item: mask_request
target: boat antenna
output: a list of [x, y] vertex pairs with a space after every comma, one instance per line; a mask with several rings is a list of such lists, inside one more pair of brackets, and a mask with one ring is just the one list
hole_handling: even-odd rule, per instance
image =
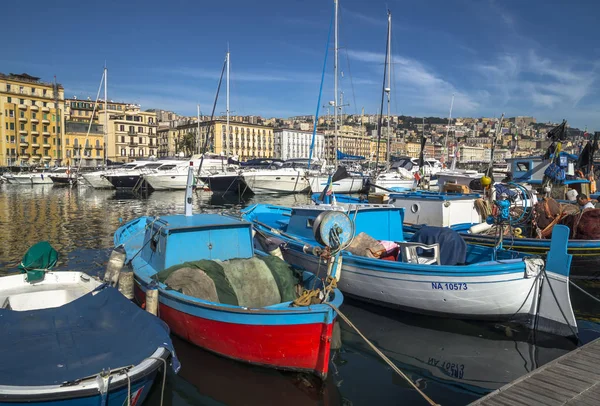
[[[213, 123], [217, 103], [220, 90], [225, 69], [228, 63], [229, 57], [229, 52], [227, 52], [227, 55], [223, 65], [219, 80], [214, 102], [212, 108], [211, 117], [208, 123]], [[201, 170], [203, 165], [204, 157], [207, 149], [208, 143], [210, 136], [209, 132], [207, 132], [202, 149], [202, 153], [201, 157], [200, 164], [197, 171], [197, 175], [200, 176]], [[212, 126], [213, 130], [213, 137], [215, 130], [216, 125], [214, 122]], [[209, 129], [211, 128], [210, 124], [209, 125]]]
[[321, 98], [322, 94], [323, 86], [327, 64], [328, 54], [332, 28], [333, 27], [335, 11], [334, 11], [330, 25], [326, 44], [325, 55], [323, 66], [319, 91], [315, 116], [313, 128], [313, 132], [309, 151], [308, 168], [310, 170], [314, 148], [316, 136], [319, 115], [319, 111], [321, 104]]
[[[386, 90], [387, 72], [389, 53], [390, 38], [391, 20], [391, 13], [388, 9], [388, 34], [386, 40], [386, 49], [384, 66], [384, 70], [382, 90], [380, 109], [378, 124], [377, 144], [376, 153], [376, 164], [375, 169], [376, 173], [378, 172], [379, 154], [380, 149], [381, 133], [382, 124], [383, 116], [383, 107], [385, 98]], [[389, 92], [388, 95], [389, 98]], [[389, 121], [389, 115], [388, 118]]]

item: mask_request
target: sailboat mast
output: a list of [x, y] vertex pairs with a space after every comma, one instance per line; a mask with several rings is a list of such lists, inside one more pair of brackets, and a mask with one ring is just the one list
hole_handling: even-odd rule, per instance
[[391, 136], [390, 129], [390, 107], [391, 85], [391, 36], [392, 24], [391, 17], [391, 13], [388, 9], [388, 40], [387, 38], [388, 45], [387, 49], [388, 57], [387, 56], [388, 64], [388, 71], [387, 80], [388, 84], [385, 90], [387, 94], [387, 150], [386, 161], [389, 166], [391, 156], [390, 145], [390, 140]]
[[334, 158], [334, 165], [337, 169], [338, 161], [337, 157], [338, 143], [338, 106], [337, 102], [338, 96], [338, 0], [334, 0], [334, 6], [335, 10], [334, 13], [335, 17], [334, 28], [334, 100]]
[[225, 134], [226, 136], [225, 147], [226, 156], [229, 156], [229, 139], [230, 117], [230, 59], [229, 46], [226, 55], [226, 130]]
[[454, 95], [453, 93], [452, 97], [450, 109], [446, 134], [444, 142], [444, 151], [443, 153], [444, 163], [447, 161], [448, 157], [447, 143], [449, 134], [449, 130], [451, 121], [452, 113], [454, 99]]
[[200, 153], [200, 106], [198, 103], [197, 108], [197, 134], [196, 138], [197, 146], [196, 153]]
[[[387, 90], [386, 83], [388, 78], [388, 74], [389, 52], [389, 25], [391, 22], [390, 16], [390, 12], [388, 10], [388, 35], [386, 39], [386, 51], [384, 65], [384, 71], [382, 88], [380, 110], [379, 108], [378, 131], [377, 137], [376, 156], [376, 160], [375, 171], [378, 172], [378, 168], [380, 151], [380, 145], [381, 137], [383, 122], [383, 112], [384, 106], [385, 94]], [[389, 92], [388, 94], [388, 101], [389, 99]]]
[[107, 168], [107, 155], [108, 133], [108, 119], [107, 96], [107, 68], [105, 64], [104, 71], [104, 110], [105, 114], [104, 137], [104, 167]]

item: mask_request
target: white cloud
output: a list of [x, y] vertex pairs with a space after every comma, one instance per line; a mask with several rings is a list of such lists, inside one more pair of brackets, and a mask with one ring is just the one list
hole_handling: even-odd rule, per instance
[[[480, 104], [469, 94], [457, 88], [438, 74], [418, 61], [413, 59], [395, 55], [392, 59], [393, 64], [394, 82], [400, 88], [403, 99], [407, 99], [411, 105], [415, 105], [432, 113], [437, 112], [441, 113], [449, 108], [451, 95], [455, 94], [455, 110], [465, 115], [476, 111]], [[366, 51], [356, 51], [348, 50], [349, 57], [359, 61], [383, 66], [385, 58], [383, 54]]]

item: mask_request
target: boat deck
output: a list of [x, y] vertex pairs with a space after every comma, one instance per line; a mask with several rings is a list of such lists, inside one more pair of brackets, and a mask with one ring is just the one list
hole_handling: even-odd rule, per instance
[[472, 403], [472, 405], [485, 406], [558, 405], [575, 405], [590, 406], [599, 404], [600, 394], [600, 339], [597, 339], [543, 366]]

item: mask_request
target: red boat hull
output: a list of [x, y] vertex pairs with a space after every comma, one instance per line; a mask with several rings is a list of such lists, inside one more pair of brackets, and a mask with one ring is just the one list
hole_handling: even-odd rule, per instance
[[[333, 323], [292, 324], [278, 325], [262, 325], [231, 323], [204, 318], [184, 312], [160, 302], [159, 309], [159, 316], [170, 328], [172, 333], [200, 347], [229, 358], [258, 365], [279, 369], [309, 372], [323, 378], [327, 377], [328, 370]], [[145, 303], [145, 293], [136, 282], [135, 287], [136, 300], [141, 304]]]

